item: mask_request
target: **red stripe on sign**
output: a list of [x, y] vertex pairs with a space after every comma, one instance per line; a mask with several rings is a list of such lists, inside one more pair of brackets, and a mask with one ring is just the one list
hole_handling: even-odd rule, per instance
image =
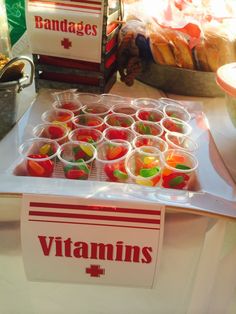
[[47, 220], [34, 219], [30, 219], [27, 221], [36, 222], [40, 222], [53, 223], [70, 224], [88, 225], [95, 226], [100, 226], [124, 228], [138, 229], [155, 230], [160, 230], [160, 228], [143, 227], [135, 226], [121, 225], [107, 224], [103, 224], [87, 223], [75, 222], [69, 221], [65, 221]]
[[100, 206], [84, 205], [63, 204], [55, 203], [32, 202], [29, 203], [30, 207], [51, 208], [63, 209], [82, 210], [94, 211], [107, 212], [111, 212], [115, 213], [116, 212], [123, 213], [140, 214], [155, 215], [159, 215], [161, 214], [160, 210], [147, 210], [143, 209], [125, 208]]
[[55, 6], [55, 5], [57, 6], [73, 8], [88, 9], [92, 10], [101, 11], [101, 7], [90, 6], [75, 4], [74, 5], [72, 4], [59, 3], [57, 2], [44, 1], [44, 3], [40, 2], [39, 2], [36, 0], [31, 0], [31, 2], [35, 2], [34, 3], [39, 5], [37, 6], [42, 6], [42, 7], [46, 4]]
[[29, 211], [29, 215], [34, 216], [56, 217], [67, 218], [89, 219], [92, 220], [100, 220], [128, 222], [144, 223], [151, 224], [159, 224], [161, 220], [157, 219], [153, 219], [130, 217], [129, 217], [107, 216], [82, 214], [64, 213], [54, 212], [34, 211]]
[[[65, 2], [74, 2], [78, 3], [78, 2], [82, 3], [86, 3], [90, 4], [99, 5], [101, 6], [102, 2], [101, 1], [97, 1], [83, 0], [68, 0], [64, 1], [57, 1], [58, 3]], [[40, 2], [42, 1], [36, 0], [29, 0], [29, 2]], [[43, 0], [43, 2], [56, 3], [53, 1], [49, 1]]]
[[[83, 10], [83, 11], [78, 9], [74, 10], [76, 9], [59, 8], [57, 8], [57, 10], [61, 10], [65, 11], [76, 12], [87, 13], [96, 15], [101, 13], [100, 12], [96, 12], [88, 11]], [[48, 6], [40, 6], [40, 8], [46, 8], [47, 10]], [[37, 3], [35, 6], [35, 4], [31, 4], [31, 6], [33, 6], [37, 7]]]

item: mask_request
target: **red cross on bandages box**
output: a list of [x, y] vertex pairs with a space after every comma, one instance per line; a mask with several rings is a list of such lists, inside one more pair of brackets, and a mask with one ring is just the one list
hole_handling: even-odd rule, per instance
[[27, 7], [26, 17], [28, 28], [28, 35], [35, 65], [35, 81], [37, 90], [43, 87], [58, 88], [56, 89], [76, 88], [82, 91], [101, 92], [108, 92], [116, 80], [116, 54], [118, 42], [118, 35], [120, 24], [117, 22], [121, 15], [120, 0], [114, 0], [111, 8], [109, 0], [100, 0], [96, 1], [88, 0], [55, 1], [43, 0], [27, 0]]
[[34, 281], [53, 281], [85, 283], [93, 284], [144, 287], [150, 288], [154, 286], [159, 268], [164, 224], [164, 205], [147, 202], [127, 202], [103, 200], [57, 196], [39, 195], [24, 195], [22, 204], [21, 233], [23, 257], [27, 278]]

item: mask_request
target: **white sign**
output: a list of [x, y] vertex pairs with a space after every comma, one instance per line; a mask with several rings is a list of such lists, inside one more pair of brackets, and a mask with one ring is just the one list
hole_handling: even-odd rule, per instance
[[33, 53], [39, 54], [93, 62], [101, 62], [101, 48], [102, 38], [103, 16], [103, 0], [98, 0], [94, 1], [90, 0], [63, 1], [59, 0], [55, 2], [48, 0], [28, 0], [27, 5], [27, 12], [26, 16], [27, 24], [27, 31], [31, 47]]
[[21, 234], [22, 246], [26, 275], [29, 280], [71, 282], [147, 287], [151, 288], [154, 284], [160, 256], [163, 229], [164, 225], [164, 207], [157, 205], [149, 205], [145, 208], [131, 204], [127, 207], [107, 206], [105, 200], [103, 205], [89, 199], [80, 199], [71, 197], [24, 195], [22, 207], [21, 226]]

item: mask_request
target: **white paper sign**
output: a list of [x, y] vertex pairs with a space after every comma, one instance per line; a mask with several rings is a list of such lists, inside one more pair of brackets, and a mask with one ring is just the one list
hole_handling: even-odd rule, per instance
[[27, 30], [31, 47], [33, 53], [79, 60], [94, 62], [101, 62], [101, 56], [102, 30], [103, 20], [103, 0], [93, 1], [89, 0], [71, 1], [64, 1], [58, 0], [57, 2], [44, 0], [39, 1], [35, 0], [28, 0], [27, 5], [27, 12], [26, 16], [27, 24]]
[[154, 205], [140, 206], [131, 203], [126, 207], [106, 205], [106, 201], [99, 204], [91, 199], [81, 199], [72, 197], [24, 195], [22, 205], [21, 228], [21, 237], [24, 263], [27, 279], [37, 281], [52, 281], [86, 283], [143, 287], [152, 288], [156, 278], [156, 274], [160, 260], [160, 254], [164, 224], [164, 206]]

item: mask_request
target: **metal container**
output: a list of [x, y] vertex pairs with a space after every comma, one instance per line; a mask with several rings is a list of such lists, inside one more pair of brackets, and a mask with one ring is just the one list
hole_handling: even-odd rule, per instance
[[164, 91], [164, 92], [181, 95], [203, 97], [220, 97], [224, 95], [223, 91], [216, 85], [215, 78], [216, 74], [213, 72], [206, 72], [186, 69], [163, 65], [159, 65], [151, 61], [143, 61], [143, 72], [136, 78], [142, 82], [157, 88]]
[[24, 56], [14, 58], [8, 62], [0, 72], [0, 82], [1, 80], [1, 78], [8, 68], [14, 63], [18, 61], [26, 61], [30, 66], [30, 73], [23, 75], [23, 77], [15, 81], [1, 82], [0, 83], [0, 140], [9, 132], [16, 122], [16, 120], [18, 109], [18, 94], [25, 88], [31, 85], [33, 81], [34, 69], [34, 65], [31, 59]]

